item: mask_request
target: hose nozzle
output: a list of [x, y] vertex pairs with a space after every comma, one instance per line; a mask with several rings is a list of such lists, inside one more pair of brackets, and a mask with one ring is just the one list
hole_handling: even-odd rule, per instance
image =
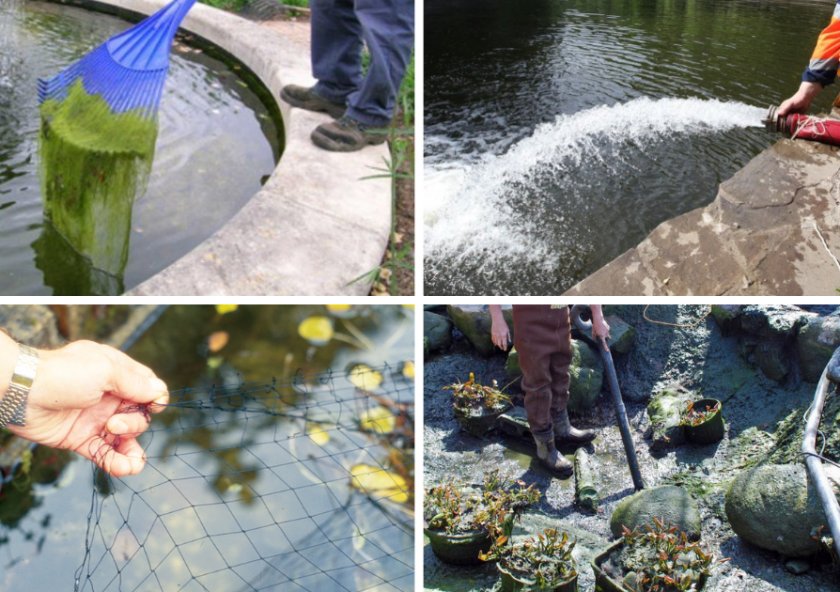
[[772, 132], [781, 131], [779, 124], [780, 124], [780, 119], [777, 115], [778, 106], [774, 105], [771, 105], [764, 119], [761, 120], [767, 130]]

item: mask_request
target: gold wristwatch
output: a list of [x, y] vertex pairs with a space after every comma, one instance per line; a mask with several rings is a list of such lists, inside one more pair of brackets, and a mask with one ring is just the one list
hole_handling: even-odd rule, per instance
[[19, 344], [19, 350], [16, 365], [8, 389], [0, 401], [0, 427], [4, 427], [8, 424], [24, 426], [27, 402], [28, 396], [36, 374], [39, 358], [36, 350], [23, 344]]

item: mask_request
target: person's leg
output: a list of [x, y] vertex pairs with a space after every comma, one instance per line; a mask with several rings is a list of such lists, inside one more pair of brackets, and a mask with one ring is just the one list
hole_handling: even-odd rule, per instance
[[414, 0], [355, 0], [355, 11], [361, 25], [362, 34], [370, 54], [370, 63], [367, 72], [357, 88], [347, 98], [347, 110], [345, 116], [338, 121], [321, 125], [313, 132], [312, 139], [319, 147], [336, 151], [350, 151], [360, 149], [367, 145], [383, 143], [387, 139], [386, 130], [393, 116], [399, 88], [411, 55], [414, 39], [413, 32]]
[[396, 100], [405, 71], [410, 60], [414, 42], [414, 0], [355, 0], [355, 10], [362, 27], [362, 34], [370, 53], [370, 66], [360, 85], [348, 98], [348, 115], [368, 127], [386, 127], [393, 117]]
[[582, 430], [572, 427], [569, 418], [567, 408], [569, 398], [570, 376], [569, 372], [572, 356], [571, 326], [568, 306], [555, 310], [555, 317], [552, 322], [555, 328], [556, 351], [551, 355], [550, 365], [552, 398], [551, 413], [554, 434], [557, 442], [585, 443], [595, 438], [596, 434], [593, 430]]
[[348, 96], [359, 88], [362, 80], [361, 55], [362, 47], [362, 25], [357, 18], [353, 0], [311, 0], [311, 59], [313, 75], [318, 81], [313, 90], [319, 95], [333, 102], [345, 103]]
[[513, 309], [514, 333], [514, 344], [519, 355], [520, 367], [523, 375], [521, 384], [525, 395], [525, 406], [528, 422], [537, 447], [537, 456], [548, 468], [562, 475], [569, 475], [572, 470], [572, 464], [556, 451], [551, 413], [552, 403], [551, 375], [550, 366], [553, 347], [552, 343], [553, 333], [551, 322], [551, 310], [546, 306], [515, 305]]

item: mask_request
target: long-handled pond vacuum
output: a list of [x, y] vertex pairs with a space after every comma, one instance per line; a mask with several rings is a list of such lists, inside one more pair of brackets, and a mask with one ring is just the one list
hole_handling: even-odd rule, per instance
[[[641, 475], [624, 403], [619, 386], [612, 356], [605, 338], [601, 337], [598, 339], [599, 345], [599, 351], [603, 360], [610, 386], [619, 427], [635, 491], [643, 490], [645, 486]], [[591, 311], [587, 305], [574, 305], [571, 310], [571, 317], [577, 328], [583, 332], [590, 333], [592, 328], [592, 322], [583, 318], [584, 314], [591, 319]]]

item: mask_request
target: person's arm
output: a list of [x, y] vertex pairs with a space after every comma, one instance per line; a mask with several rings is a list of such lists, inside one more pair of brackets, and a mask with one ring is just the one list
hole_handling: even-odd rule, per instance
[[830, 84], [835, 80], [838, 68], [840, 53], [840, 1], [838, 1], [828, 26], [820, 33], [808, 66], [802, 76], [802, 82], [797, 92], [792, 96], [781, 103], [777, 111], [778, 116], [785, 116], [790, 113], [801, 113], [807, 111], [813, 100], [821, 91], [824, 87]]
[[602, 305], [590, 305], [592, 316], [592, 338], [597, 341], [602, 336], [606, 342], [609, 338], [610, 334], [610, 328], [603, 315]]
[[[37, 358], [33, 380], [26, 399], [24, 425], [15, 425], [14, 419], [4, 427], [19, 436], [47, 446], [72, 450], [96, 463], [114, 476], [124, 476], [139, 473], [145, 465], [145, 453], [136, 438], [149, 426], [149, 412], [159, 412], [168, 401], [167, 387], [150, 369], [116, 349], [88, 341], [78, 341], [56, 350], [36, 350]], [[12, 377], [22, 360], [19, 345], [6, 334], [0, 332], [0, 409], [12, 401], [9, 388]]]
[[504, 318], [500, 305], [489, 305], [489, 309], [491, 320], [491, 340], [495, 346], [506, 352], [510, 343], [510, 333], [508, 325]]

